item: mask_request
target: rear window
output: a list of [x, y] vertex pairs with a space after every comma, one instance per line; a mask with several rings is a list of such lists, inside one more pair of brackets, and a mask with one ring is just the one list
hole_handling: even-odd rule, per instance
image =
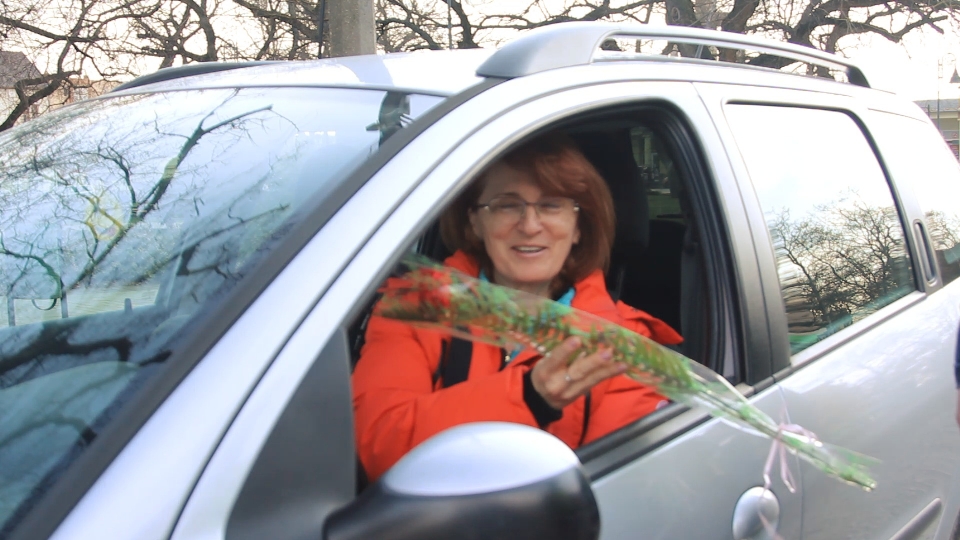
[[368, 89], [211, 89], [207, 90], [121, 96], [88, 102], [52, 113], [0, 135], [0, 538], [6, 535], [61, 474], [89, 446], [144, 383], [163, 368], [183, 331], [201, 311], [215, 312], [223, 296], [260, 262], [293, 224], [306, 201], [321, 201], [325, 193], [376, 151], [383, 140], [441, 99]]
[[726, 106], [725, 111], [766, 218], [779, 275], [791, 352], [795, 354], [833, 335], [916, 290], [902, 222], [889, 183], [874, 152], [856, 120], [840, 111], [741, 104]]
[[931, 123], [888, 113], [877, 113], [874, 118], [882, 129], [876, 130], [875, 136], [883, 143], [884, 157], [891, 172], [901, 189], [911, 189], [916, 196], [923, 212], [926, 228], [931, 240], [935, 258], [941, 280], [946, 284], [960, 277], [960, 165], [941, 135]]

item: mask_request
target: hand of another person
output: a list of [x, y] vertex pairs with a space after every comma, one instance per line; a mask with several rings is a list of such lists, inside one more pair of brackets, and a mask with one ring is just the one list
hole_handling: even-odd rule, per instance
[[534, 388], [552, 408], [561, 410], [601, 381], [625, 372], [627, 364], [612, 361], [612, 351], [602, 350], [590, 355], [577, 356], [581, 345], [580, 338], [573, 337], [567, 339], [559, 346], [546, 354], [534, 367], [531, 374], [531, 381]]

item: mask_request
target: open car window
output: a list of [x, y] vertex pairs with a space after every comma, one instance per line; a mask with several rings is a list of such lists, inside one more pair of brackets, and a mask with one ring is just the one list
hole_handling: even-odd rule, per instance
[[205, 314], [216, 313], [220, 303], [295, 224], [300, 207], [323, 196], [375, 151], [383, 141], [441, 98], [372, 90], [298, 89], [220, 89], [120, 96], [87, 102], [43, 116], [0, 137], [0, 481], [0, 536], [11, 529], [171, 356], [182, 336]]
[[[709, 280], [722, 281], [728, 277], [724, 272], [709, 274], [705, 243], [700, 241], [700, 229], [706, 219], [692, 196], [694, 182], [707, 182], [703, 172], [679, 165], [684, 142], [671, 139], [666, 124], [668, 118], [677, 121], [672, 115], [658, 108], [644, 107], [628, 113], [599, 111], [560, 122], [542, 131], [558, 130], [571, 137], [604, 179], [611, 192], [616, 216], [616, 230], [610, 265], [604, 278], [610, 297], [660, 319], [689, 340], [669, 347], [707, 365], [735, 384], [742, 382], [743, 372], [735, 355], [723, 352], [740, 348], [735, 344], [725, 348], [717, 341], [733, 333], [721, 331], [729, 321], [721, 321], [710, 309], [712, 305], [724, 304], [709, 296], [720, 292]], [[633, 420], [601, 438], [580, 447], [577, 452], [583, 461], [590, 460], [679, 414], [683, 408], [668, 407]], [[440, 238], [439, 220], [435, 219], [420, 232], [415, 243], [408, 248], [439, 263], [452, 253]], [[365, 345], [365, 332], [376, 297], [367, 297], [359, 315], [348, 324], [352, 361], [356, 366]], [[361, 487], [365, 484], [365, 472], [360, 468]], [[445, 377], [439, 368], [434, 383]]]

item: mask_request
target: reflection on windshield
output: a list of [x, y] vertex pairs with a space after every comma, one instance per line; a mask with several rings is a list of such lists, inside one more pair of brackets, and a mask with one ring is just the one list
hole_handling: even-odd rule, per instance
[[[219, 301], [292, 225], [291, 216], [302, 202], [320, 196], [377, 150], [383, 136], [381, 130], [367, 131], [368, 125], [382, 121], [386, 92], [330, 89], [213, 90], [128, 96], [92, 101], [39, 118], [0, 137], [0, 537], [12, 529], [13, 525], [116, 412], [121, 402], [169, 357], [175, 335], [202, 309], [214, 312]], [[438, 98], [402, 95], [405, 121], [438, 102]]]

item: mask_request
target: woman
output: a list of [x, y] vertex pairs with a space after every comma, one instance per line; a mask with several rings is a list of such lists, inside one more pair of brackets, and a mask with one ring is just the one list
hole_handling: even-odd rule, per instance
[[[447, 428], [474, 421], [506, 421], [541, 427], [576, 449], [653, 411], [663, 399], [652, 390], [622, 376], [626, 366], [611, 360], [610, 350], [588, 355], [578, 355], [579, 342], [573, 337], [543, 356], [532, 350], [504, 351], [486, 344], [462, 342], [432, 331], [416, 329], [399, 322], [373, 316], [367, 328], [366, 341], [352, 379], [358, 453], [368, 477], [375, 480], [417, 444]], [[568, 137], [552, 134], [527, 143], [488, 168], [440, 218], [444, 242], [457, 251], [445, 261], [448, 266], [492, 282], [556, 300], [607, 319], [664, 344], [677, 344], [683, 339], [662, 321], [610, 298], [603, 279], [613, 241], [614, 223], [613, 201], [605, 182]], [[461, 373], [451, 385], [452, 374], [443, 369], [459, 349]]]

